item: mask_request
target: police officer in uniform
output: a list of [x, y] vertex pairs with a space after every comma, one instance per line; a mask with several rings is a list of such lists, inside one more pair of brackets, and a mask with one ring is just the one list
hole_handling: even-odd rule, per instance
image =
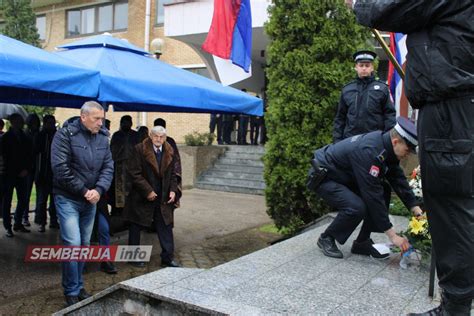
[[342, 90], [336, 116], [334, 122], [333, 141], [338, 142], [346, 138], [360, 134], [378, 130], [387, 131], [391, 129], [395, 124], [395, 110], [390, 98], [388, 87], [384, 82], [375, 79], [373, 63], [377, 55], [373, 51], [363, 50], [353, 54], [357, 74], [357, 78], [346, 85]]
[[441, 304], [436, 308], [421, 315], [470, 315], [471, 306], [474, 295], [474, 154], [474, 80], [474, 1], [470, 0], [358, 0], [354, 8], [358, 21], [364, 25], [391, 32], [401, 32], [407, 34], [407, 56], [405, 90], [411, 105], [419, 109], [418, 128], [420, 147], [420, 160], [423, 189], [423, 196], [429, 222], [436, 262], [439, 285], [443, 290]]
[[389, 254], [381, 254], [372, 246], [373, 242], [370, 238], [371, 232], [384, 232], [395, 245], [406, 251], [409, 247], [408, 241], [397, 234], [391, 224], [388, 215], [388, 209], [384, 199], [383, 180], [386, 179], [391, 185], [406, 207], [412, 211], [414, 215], [419, 216], [422, 212], [399, 164], [400, 160], [406, 158], [417, 147], [417, 135], [415, 125], [406, 118], [400, 117], [396, 126], [391, 130], [387, 132], [378, 131], [354, 136], [335, 144], [328, 145], [315, 151], [314, 155], [312, 173], [322, 173], [326, 175], [316, 187], [316, 193], [330, 205], [339, 211], [337, 216], [319, 238], [318, 245], [326, 256], [337, 258], [342, 258], [344, 254], [336, 247], [335, 240], [343, 245], [362, 220], [363, 224], [358, 236], [352, 245], [351, 252], [357, 254], [371, 256], [375, 258], [386, 258]]

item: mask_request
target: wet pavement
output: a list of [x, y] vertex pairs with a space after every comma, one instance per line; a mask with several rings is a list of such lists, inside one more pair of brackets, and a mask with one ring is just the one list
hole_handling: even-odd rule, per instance
[[[176, 247], [176, 258], [187, 268], [210, 268], [266, 247], [281, 236], [274, 234], [261, 232], [258, 227], [271, 222], [265, 210], [264, 196], [260, 196], [193, 189], [184, 192], [180, 210], [176, 210], [174, 231]], [[14, 238], [7, 238], [2, 231], [0, 239], [0, 276], [2, 280], [0, 290], [0, 315], [29, 314], [50, 314], [64, 307], [64, 298], [62, 294], [60, 263], [25, 263], [24, 258], [27, 245], [60, 245], [59, 231], [48, 229], [46, 233], [37, 233], [38, 227], [33, 224], [31, 233], [17, 233]], [[109, 275], [99, 271], [99, 263], [88, 263], [85, 277], [85, 288], [91, 292], [96, 293], [116, 283], [150, 272], [160, 269], [160, 248], [156, 234], [150, 233], [142, 233], [142, 245], [154, 245], [152, 259], [145, 268], [136, 268], [124, 263], [117, 263], [118, 275]], [[126, 245], [128, 234], [118, 233], [112, 239], [112, 243]]]

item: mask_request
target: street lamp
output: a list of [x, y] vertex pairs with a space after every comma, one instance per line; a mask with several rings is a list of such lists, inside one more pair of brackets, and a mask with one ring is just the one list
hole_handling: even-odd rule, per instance
[[164, 48], [164, 40], [160, 38], [157, 38], [153, 39], [150, 46], [151, 46], [151, 50], [153, 54], [156, 59], [160, 59], [162, 52]]

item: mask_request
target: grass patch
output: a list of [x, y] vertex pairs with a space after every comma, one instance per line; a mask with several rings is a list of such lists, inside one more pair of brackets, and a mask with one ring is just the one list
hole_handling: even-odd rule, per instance
[[411, 211], [406, 208], [398, 196], [394, 195], [393, 195], [391, 199], [389, 210], [390, 215], [395, 215], [409, 217], [411, 216]]
[[267, 233], [279, 234], [280, 235], [282, 234], [275, 225], [275, 224], [271, 223], [273, 224], [267, 224], [260, 227], [259, 226], [259, 231]]
[[[37, 186], [33, 185], [31, 194], [29, 202], [29, 208], [30, 210], [34, 210], [36, 207], [36, 187]], [[14, 212], [15, 209], [17, 204], [18, 198], [17, 200], [16, 188], [13, 193], [12, 199], [12, 203], [11, 212]], [[49, 198], [48, 201], [49, 203]]]

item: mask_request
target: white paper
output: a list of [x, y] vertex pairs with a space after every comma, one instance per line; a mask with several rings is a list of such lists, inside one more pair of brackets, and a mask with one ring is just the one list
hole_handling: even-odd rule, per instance
[[376, 243], [378, 244], [373, 244], [372, 247], [373, 247], [381, 254], [389, 254], [391, 252], [389, 247], [385, 244], [381, 243]]
[[252, 71], [251, 66], [248, 73], [244, 71], [241, 67], [234, 65], [231, 60], [223, 59], [219, 57], [213, 55], [213, 57], [217, 72], [219, 76], [220, 81], [225, 87], [232, 84], [243, 80], [248, 78], [252, 76]]

